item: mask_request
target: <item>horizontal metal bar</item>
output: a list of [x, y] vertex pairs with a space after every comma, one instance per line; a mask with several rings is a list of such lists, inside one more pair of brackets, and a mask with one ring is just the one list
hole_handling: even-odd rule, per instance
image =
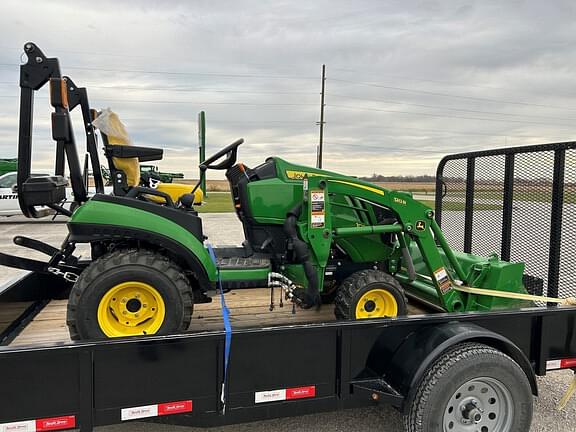
[[334, 234], [339, 237], [347, 237], [367, 235], [371, 234], [390, 233], [396, 233], [403, 232], [403, 226], [398, 224], [393, 225], [380, 225], [372, 226], [350, 227], [343, 227], [334, 229]]

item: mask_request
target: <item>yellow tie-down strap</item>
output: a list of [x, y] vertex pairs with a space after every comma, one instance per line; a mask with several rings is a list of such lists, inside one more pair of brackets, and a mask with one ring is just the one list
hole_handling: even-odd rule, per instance
[[[508, 298], [521, 300], [546, 302], [572, 306], [576, 306], [576, 297], [560, 298], [556, 298], [526, 294], [509, 292], [498, 291], [487, 289], [454, 285], [455, 290], [471, 294]], [[574, 378], [563, 396], [558, 403], [557, 410], [563, 410], [571, 398], [576, 392], [576, 373]]]
[[497, 297], [531, 301], [538, 302], [556, 303], [562, 305], [576, 306], [576, 297], [561, 298], [557, 298], [510, 292], [493, 290], [481, 288], [469, 287], [461, 285], [453, 285], [453, 288], [458, 291], [472, 294]]
[[557, 407], [557, 410], [560, 410], [564, 409], [567, 404], [576, 391], [576, 373], [572, 381], [567, 390], [560, 400]]

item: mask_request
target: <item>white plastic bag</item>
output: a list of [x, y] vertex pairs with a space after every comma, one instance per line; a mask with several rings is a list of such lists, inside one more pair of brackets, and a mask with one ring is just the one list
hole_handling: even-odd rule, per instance
[[107, 135], [110, 144], [117, 145], [132, 145], [132, 141], [124, 125], [117, 114], [109, 108], [104, 108], [93, 122], [94, 126]]
[[[97, 118], [93, 121], [93, 125], [108, 137], [108, 143], [111, 145], [132, 145], [132, 141], [124, 125], [119, 118], [119, 116], [109, 108], [101, 109], [101, 111]], [[138, 186], [140, 182], [140, 175], [139, 162], [138, 158], [124, 158], [112, 157], [114, 166], [125, 173], [127, 181], [127, 186], [131, 187]]]

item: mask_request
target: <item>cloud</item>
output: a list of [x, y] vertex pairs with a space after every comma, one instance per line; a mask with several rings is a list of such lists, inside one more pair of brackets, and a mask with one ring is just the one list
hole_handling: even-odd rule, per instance
[[[58, 56], [64, 73], [70, 75], [78, 85], [87, 86], [93, 108], [111, 107], [120, 114], [137, 144], [166, 148], [161, 168], [196, 176], [198, 161], [196, 120], [199, 110], [207, 111], [208, 154], [242, 136], [246, 140], [239, 157], [252, 167], [272, 154], [313, 166], [318, 138], [320, 67], [327, 64], [325, 150], [325, 167], [352, 175], [381, 174], [432, 174], [439, 159], [447, 153], [515, 145], [572, 139], [575, 131], [576, 53], [572, 39], [576, 24], [574, 2], [527, 2], [467, 1], [458, 3], [435, 1], [289, 1], [267, 2], [255, 1], [35, 1], [23, 2], [4, 0], [2, 17], [3, 39], [0, 46], [0, 157], [15, 157], [18, 132], [18, 65], [23, 44], [32, 39], [49, 57]], [[54, 144], [50, 137], [47, 92], [39, 92], [36, 107], [34, 154], [37, 165], [47, 170], [52, 164]], [[79, 115], [74, 116], [78, 146], [85, 146]]]

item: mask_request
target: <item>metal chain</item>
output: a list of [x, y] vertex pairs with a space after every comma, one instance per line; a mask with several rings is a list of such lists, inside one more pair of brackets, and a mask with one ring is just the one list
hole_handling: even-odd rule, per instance
[[71, 272], [65, 272], [56, 267], [48, 267], [47, 270], [51, 273], [57, 276], [61, 276], [67, 281], [74, 283], [78, 280], [79, 276], [78, 274]]

